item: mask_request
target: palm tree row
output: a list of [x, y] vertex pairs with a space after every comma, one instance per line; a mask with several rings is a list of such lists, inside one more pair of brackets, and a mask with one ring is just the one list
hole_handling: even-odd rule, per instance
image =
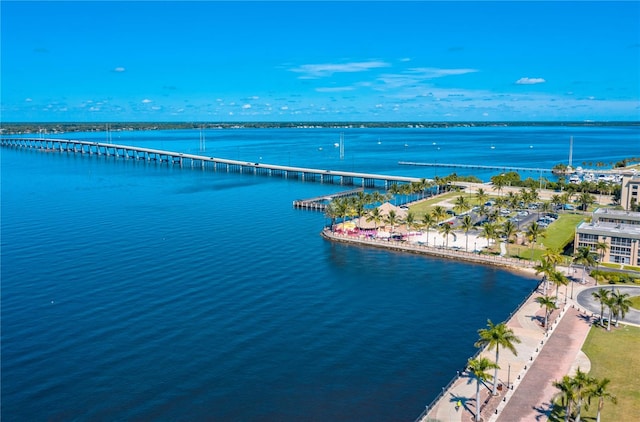
[[[498, 375], [497, 373], [500, 368], [498, 364], [500, 347], [507, 348], [517, 357], [517, 351], [514, 344], [522, 342], [505, 323], [493, 324], [491, 320], [487, 320], [487, 328], [478, 330], [479, 339], [475, 344], [476, 347], [486, 347], [488, 351], [495, 348], [496, 354], [495, 363], [485, 357], [480, 357], [468, 360], [468, 368], [476, 380], [476, 409], [475, 420], [480, 421], [480, 385], [486, 381], [493, 379], [492, 395], [497, 395], [497, 383]], [[488, 371], [494, 368], [494, 375], [491, 375]]]
[[599, 422], [605, 399], [609, 399], [615, 404], [617, 401], [615, 396], [610, 393], [607, 389], [610, 380], [606, 378], [598, 379], [590, 376], [578, 368], [575, 375], [572, 377], [565, 375], [561, 381], [554, 381], [553, 386], [560, 390], [561, 403], [565, 411], [564, 421], [568, 422], [572, 417], [574, 422], [580, 422], [581, 418], [581, 413], [583, 406], [587, 411], [592, 399], [597, 400], [597, 414], [596, 421]]
[[592, 292], [592, 296], [601, 304], [600, 320], [600, 324], [604, 326], [604, 311], [607, 306], [609, 313], [607, 324], [607, 330], [610, 331], [611, 327], [611, 321], [615, 315], [615, 326], [617, 327], [619, 323], [619, 319], [624, 318], [632, 304], [631, 300], [628, 298], [631, 296], [627, 293], [621, 293], [619, 289], [615, 291], [612, 289], [599, 288], [598, 291]]

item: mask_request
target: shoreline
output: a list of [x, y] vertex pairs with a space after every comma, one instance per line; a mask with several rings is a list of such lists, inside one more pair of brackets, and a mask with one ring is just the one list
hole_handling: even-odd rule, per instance
[[445, 259], [451, 259], [464, 262], [491, 266], [527, 275], [531, 277], [536, 276], [534, 267], [535, 263], [531, 261], [509, 258], [493, 255], [489, 255], [470, 252], [441, 247], [436, 247], [389, 240], [383, 240], [339, 234], [331, 231], [329, 228], [325, 227], [320, 234], [324, 239], [340, 243], [345, 243], [403, 252], [430, 256]]

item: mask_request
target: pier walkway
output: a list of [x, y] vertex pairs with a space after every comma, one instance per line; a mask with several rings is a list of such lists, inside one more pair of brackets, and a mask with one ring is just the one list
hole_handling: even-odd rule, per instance
[[177, 166], [247, 174], [274, 176], [305, 181], [355, 186], [366, 188], [383, 187], [387, 189], [391, 184], [419, 182], [424, 179], [412, 177], [375, 174], [279, 165], [235, 160], [147, 148], [115, 144], [51, 138], [47, 139], [35, 138], [0, 138], [0, 147], [27, 148], [36, 150], [71, 153], [100, 156], [165, 163]]

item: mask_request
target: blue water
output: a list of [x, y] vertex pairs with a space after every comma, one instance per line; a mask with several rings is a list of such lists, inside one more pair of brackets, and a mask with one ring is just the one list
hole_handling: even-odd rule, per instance
[[[140, 162], [3, 148], [2, 153], [2, 307], [1, 416], [3, 421], [84, 420], [292, 421], [414, 420], [475, 351], [473, 344], [487, 319], [503, 321], [533, 287], [536, 281], [494, 268], [330, 243], [318, 235], [326, 220], [320, 213], [292, 209], [292, 200], [339, 191], [345, 187], [258, 176], [186, 169]], [[207, 155], [273, 163], [338, 168], [411, 175], [426, 170], [397, 166], [412, 147], [421, 151], [414, 160], [430, 160], [427, 150], [436, 142], [451, 149], [447, 160], [462, 162], [482, 159], [494, 149], [474, 154], [468, 144], [476, 136], [512, 153], [501, 161], [513, 165], [555, 163], [567, 155], [569, 132], [575, 136], [574, 158], [609, 161], [638, 155], [637, 128], [581, 129], [468, 129], [427, 131], [414, 130], [261, 130], [207, 131]], [[193, 152], [199, 149], [199, 131], [113, 132], [113, 142]], [[591, 144], [579, 153], [578, 139], [606, 139], [608, 148]], [[345, 131], [345, 160], [340, 160], [333, 145]], [[105, 133], [60, 135], [103, 141]], [[526, 145], [527, 153], [517, 160], [521, 145]]]

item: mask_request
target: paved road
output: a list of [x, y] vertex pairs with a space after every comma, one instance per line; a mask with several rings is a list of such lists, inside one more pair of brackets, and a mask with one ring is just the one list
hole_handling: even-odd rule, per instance
[[[592, 296], [592, 293], [602, 288], [613, 291], [619, 290], [622, 293], [627, 293], [631, 296], [640, 296], [640, 286], [626, 286], [618, 285], [604, 286], [599, 286], [587, 288], [579, 293], [576, 298], [579, 305], [589, 310], [597, 316], [600, 316], [601, 307], [600, 303]], [[640, 325], [640, 311], [633, 309], [629, 309], [624, 318], [620, 319], [621, 322]], [[608, 317], [608, 310], [605, 306], [605, 317]], [[614, 317], [611, 321], [615, 321]]]

